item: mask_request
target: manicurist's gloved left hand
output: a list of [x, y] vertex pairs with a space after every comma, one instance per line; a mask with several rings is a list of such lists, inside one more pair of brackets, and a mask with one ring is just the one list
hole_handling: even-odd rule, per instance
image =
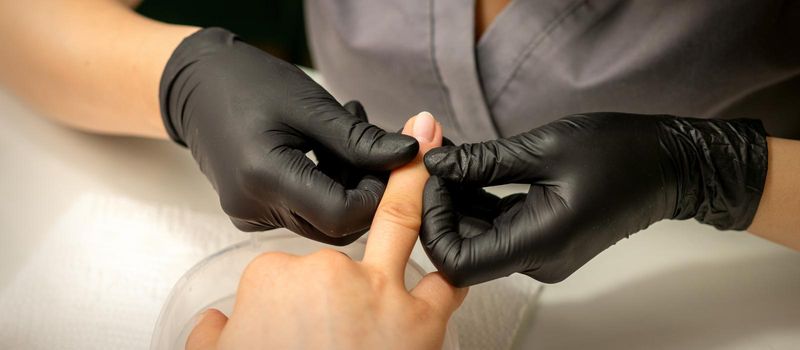
[[[765, 133], [760, 122], [751, 120], [707, 120], [666, 116], [648, 116], [614, 113], [596, 113], [570, 116], [513, 137], [481, 143], [439, 148], [428, 153], [424, 162], [432, 175], [425, 188], [423, 222], [420, 239], [433, 264], [455, 285], [465, 286], [521, 272], [543, 282], [560, 282], [602, 251], [618, 241], [663, 219], [694, 219], [721, 229], [745, 230], [753, 219], [763, 190], [767, 167], [767, 147]], [[484, 195], [479, 201], [470, 194], [480, 187], [508, 183], [531, 184], [528, 194], [517, 194], [501, 199]]]
[[[266, 230], [283, 227], [315, 240], [338, 245], [348, 244], [358, 238], [368, 228], [385, 186], [381, 174], [412, 160], [418, 151], [418, 143], [411, 137], [387, 132], [367, 122], [365, 112], [357, 102], [342, 106], [324, 89], [298, 68], [243, 42], [232, 33], [220, 28], [207, 28], [187, 37], [176, 49], [166, 66], [161, 83], [161, 101], [165, 127], [174, 141], [188, 146], [197, 162], [218, 193], [222, 207], [237, 227], [246, 231]], [[320, 162], [316, 165], [304, 155], [312, 149]]]

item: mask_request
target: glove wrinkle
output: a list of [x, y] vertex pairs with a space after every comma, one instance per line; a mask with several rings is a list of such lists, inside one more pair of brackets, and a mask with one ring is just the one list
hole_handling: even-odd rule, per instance
[[[458, 286], [467, 286], [520, 272], [547, 284], [562, 281], [607, 248], [660, 220], [693, 218], [721, 229], [745, 229], [754, 216], [763, 187], [767, 165], [766, 138], [760, 122], [749, 120], [706, 120], [658, 115], [647, 116], [619, 113], [593, 113], [570, 116], [511, 138], [437, 149], [425, 155], [425, 164], [432, 176], [424, 190], [423, 221], [420, 237], [423, 247], [433, 263], [450, 282]], [[498, 200], [479, 200], [481, 187], [506, 183], [526, 183], [531, 185], [527, 194], [514, 194]]]
[[[332, 244], [351, 242], [366, 231], [382, 194], [384, 183], [378, 184], [386, 172], [408, 162], [416, 156], [419, 146], [412, 136], [389, 134], [367, 122], [366, 112], [356, 100], [342, 106], [325, 90], [294, 65], [278, 59], [241, 41], [232, 33], [220, 28], [207, 28], [192, 34], [180, 43], [166, 64], [159, 87], [161, 110], [165, 128], [174, 142], [188, 147], [199, 166], [219, 195], [222, 208], [236, 227], [250, 232], [285, 227], [307, 237]], [[315, 164], [305, 154], [313, 150], [320, 164]]]
[[681, 199], [672, 218], [681, 219], [693, 217], [700, 222], [714, 226], [719, 229], [744, 230], [749, 226], [754, 216], [763, 188], [767, 170], [766, 133], [760, 123], [748, 120], [706, 120], [687, 118], [670, 118], [661, 123], [666, 134], [672, 139], [680, 141], [680, 145], [667, 154], [686, 158], [675, 162]]

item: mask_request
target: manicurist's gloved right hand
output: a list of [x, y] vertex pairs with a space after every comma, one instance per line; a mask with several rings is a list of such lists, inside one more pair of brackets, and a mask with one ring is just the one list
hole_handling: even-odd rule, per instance
[[[265, 230], [284, 227], [314, 240], [340, 245], [352, 242], [368, 229], [386, 184], [375, 173], [382, 173], [407, 163], [415, 157], [419, 146], [415, 139], [406, 135], [388, 133], [366, 121], [366, 113], [356, 101], [344, 108], [327, 92], [299, 69], [239, 40], [234, 34], [220, 28], [208, 28], [189, 36], [178, 46], [167, 64], [161, 81], [160, 98], [166, 129], [174, 141], [189, 147], [199, 165], [218, 193], [222, 207], [237, 227], [245, 231]], [[318, 166], [304, 155], [312, 149], [320, 162]]]
[[[662, 219], [694, 219], [721, 229], [743, 230], [748, 228], [759, 204], [767, 170], [767, 146], [765, 132], [760, 122], [753, 120], [707, 120], [666, 116], [650, 116], [616, 113], [593, 113], [582, 115], [573, 115], [512, 137], [480, 143], [437, 148], [425, 154], [425, 163], [432, 176], [425, 187], [423, 224], [420, 236], [422, 244], [435, 266], [456, 286], [465, 286], [521, 272], [543, 282], [556, 282], [564, 279], [606, 248]], [[498, 198], [479, 192], [481, 187], [508, 183], [522, 183], [531, 185], [527, 193]]]

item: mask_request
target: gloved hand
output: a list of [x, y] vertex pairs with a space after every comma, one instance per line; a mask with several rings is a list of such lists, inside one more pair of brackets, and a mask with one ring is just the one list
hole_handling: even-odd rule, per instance
[[[615, 113], [598, 113], [571, 116], [507, 139], [435, 149], [425, 155], [425, 163], [432, 176], [426, 185], [424, 196], [424, 215], [420, 239], [433, 264], [456, 286], [470, 285], [520, 272], [546, 283], [561, 281], [608, 247], [662, 219], [694, 219], [721, 229], [744, 230], [749, 226], [759, 202], [767, 170], [767, 149], [765, 132], [760, 122], [751, 120], [706, 120], [665, 116], [645, 116]], [[478, 187], [521, 182], [531, 185], [528, 194], [515, 194], [502, 199], [485, 195], [478, 202], [473, 194]]]
[[[176, 49], [165, 68], [161, 83], [160, 99], [166, 128], [174, 141], [188, 146], [199, 165], [218, 193], [222, 207], [239, 229], [246, 231], [265, 230], [284, 227], [309, 238], [330, 244], [343, 245], [352, 242], [367, 230], [386, 184], [369, 172], [381, 174], [414, 159], [419, 145], [413, 137], [388, 133], [366, 121], [366, 115], [358, 103], [350, 103], [347, 111], [333, 97], [298, 68], [240, 41], [234, 34], [219, 28], [203, 29], [187, 38]], [[304, 155], [312, 149], [320, 162], [318, 167]]]

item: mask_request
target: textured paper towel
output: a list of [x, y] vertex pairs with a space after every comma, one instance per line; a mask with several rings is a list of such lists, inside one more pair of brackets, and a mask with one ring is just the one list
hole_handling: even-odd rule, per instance
[[506, 278], [472, 287], [468, 298], [462, 308], [457, 311], [453, 318], [456, 323], [459, 334], [461, 349], [509, 349], [518, 332], [526, 330], [519, 328], [525, 324], [524, 320], [533, 313], [542, 285], [524, 275], [514, 275]]
[[[225, 217], [199, 214], [185, 209], [158, 206], [107, 193], [81, 195], [60, 218], [9, 284], [0, 289], [0, 349], [146, 349], [149, 345], [150, 337], [159, 312], [172, 286], [184, 272], [201, 259], [229, 245], [247, 238], [244, 234], [235, 230]], [[507, 349], [519, 322], [535, 299], [538, 284], [526, 278], [517, 276], [474, 287], [462, 308], [454, 317], [459, 332], [462, 349]], [[430, 270], [431, 266], [421, 251], [416, 250], [414, 257]]]
[[0, 323], [0, 349], [146, 349], [161, 306], [174, 282], [197, 261], [223, 247], [246, 238], [242, 233], [236, 232], [224, 218], [204, 216], [184, 210], [154, 206], [106, 194], [92, 194], [79, 197], [64, 214], [24, 266], [0, 293], [0, 308], [3, 312]]

